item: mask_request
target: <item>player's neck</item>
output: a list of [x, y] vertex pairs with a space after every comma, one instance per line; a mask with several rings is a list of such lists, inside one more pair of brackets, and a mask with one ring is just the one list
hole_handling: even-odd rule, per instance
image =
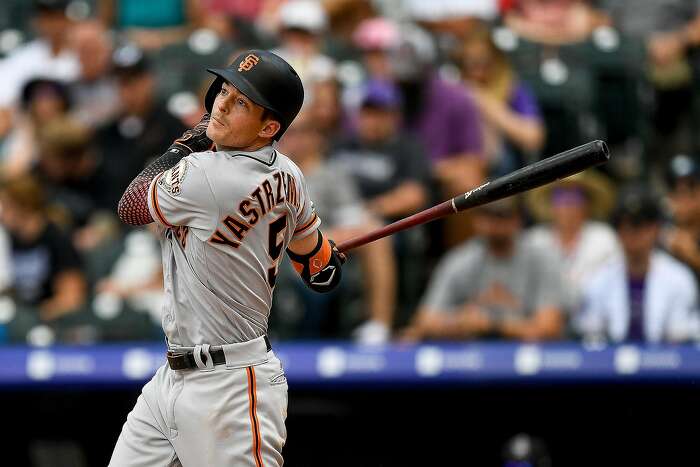
[[256, 151], [272, 144], [271, 140], [267, 139], [261, 139], [257, 140], [249, 145], [242, 147], [232, 147], [219, 144], [216, 144], [217, 151], [231, 151], [252, 152]]

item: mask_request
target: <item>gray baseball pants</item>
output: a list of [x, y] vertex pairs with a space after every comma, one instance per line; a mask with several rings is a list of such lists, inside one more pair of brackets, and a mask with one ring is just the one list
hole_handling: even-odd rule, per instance
[[[199, 369], [171, 371], [166, 362], [144, 387], [133, 409], [129, 414], [116, 444], [109, 467], [205, 467], [241, 466], [262, 467], [277, 467], [283, 464], [282, 449], [286, 439], [285, 419], [287, 414], [288, 390], [286, 379], [279, 360], [272, 351], [267, 351], [263, 337], [248, 342], [223, 346], [227, 364], [214, 366], [202, 364]], [[195, 353], [200, 348], [206, 352], [206, 346], [196, 346]], [[207, 362], [213, 361], [208, 355]]]

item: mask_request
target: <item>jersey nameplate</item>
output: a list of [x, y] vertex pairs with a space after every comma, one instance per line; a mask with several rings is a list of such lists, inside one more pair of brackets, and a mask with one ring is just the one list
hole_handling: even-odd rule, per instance
[[298, 213], [300, 206], [295, 178], [291, 174], [281, 171], [277, 171], [269, 178], [265, 180], [246, 198], [240, 201], [237, 211], [231, 212], [220, 221], [226, 228], [216, 230], [209, 241], [216, 244], [222, 244], [234, 248], [238, 248], [250, 229], [254, 227], [259, 221], [264, 216], [280, 203], [289, 203]]

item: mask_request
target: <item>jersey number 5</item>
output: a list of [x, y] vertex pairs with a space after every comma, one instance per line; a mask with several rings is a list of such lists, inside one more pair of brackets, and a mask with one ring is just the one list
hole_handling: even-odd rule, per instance
[[283, 240], [279, 239], [280, 234], [284, 232], [287, 227], [287, 216], [284, 215], [272, 221], [269, 225], [269, 256], [272, 261], [272, 265], [268, 270], [267, 279], [271, 288], [274, 288], [278, 271], [278, 261], [282, 252], [283, 246]]

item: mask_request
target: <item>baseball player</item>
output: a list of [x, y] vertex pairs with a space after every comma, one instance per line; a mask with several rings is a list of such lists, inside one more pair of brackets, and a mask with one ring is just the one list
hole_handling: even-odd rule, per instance
[[286, 439], [287, 386], [285, 374], [266, 337], [267, 323], [279, 263], [285, 250], [306, 284], [315, 291], [328, 292], [339, 283], [344, 257], [319, 230], [320, 223], [299, 168], [272, 146], [289, 126], [303, 104], [303, 86], [295, 70], [281, 58], [267, 51], [254, 50], [241, 53], [228, 68], [207, 70], [216, 76], [204, 99], [207, 113], [199, 124], [187, 132], [130, 184], [119, 203], [119, 217], [128, 224], [141, 225], [156, 221], [161, 235], [166, 300], [162, 321], [168, 344], [167, 361], [145, 387], [127, 418], [111, 458], [110, 466], [279, 466], [283, 464], [282, 449]]

